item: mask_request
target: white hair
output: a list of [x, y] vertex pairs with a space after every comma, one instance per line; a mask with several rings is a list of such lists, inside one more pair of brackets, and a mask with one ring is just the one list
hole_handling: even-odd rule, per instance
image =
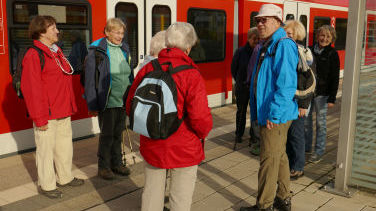
[[155, 34], [152, 38], [150, 42], [150, 52], [149, 52], [151, 56], [157, 57], [160, 51], [164, 48], [166, 48], [165, 41], [165, 39], [166, 31], [164, 30]]
[[197, 35], [195, 31], [193, 26], [189, 23], [183, 22], [176, 22], [171, 25], [170, 25], [166, 31], [166, 45], [169, 49], [174, 47], [178, 48], [183, 51], [185, 51], [190, 48], [191, 48], [196, 44], [197, 40]]

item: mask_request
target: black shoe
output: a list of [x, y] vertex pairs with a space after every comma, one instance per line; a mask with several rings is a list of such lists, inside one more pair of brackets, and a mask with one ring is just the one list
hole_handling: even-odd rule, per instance
[[291, 211], [291, 198], [289, 197], [284, 200], [283, 200], [278, 197], [276, 197], [274, 201], [274, 207], [280, 211]]
[[74, 179], [70, 182], [63, 185], [59, 184], [56, 184], [60, 187], [71, 186], [73, 187], [80, 186], [84, 184], [84, 180], [83, 179], [73, 178]]
[[109, 169], [105, 168], [100, 168], [102, 169], [98, 169], [98, 176], [106, 180], [111, 180], [115, 179], [115, 176], [113, 172]]
[[63, 195], [62, 192], [56, 189], [50, 191], [46, 191], [42, 189], [41, 188], [41, 193], [45, 196], [51, 199], [55, 199], [62, 198]]
[[237, 136], [236, 139], [237, 144], [238, 143], [242, 143], [242, 137]]
[[128, 176], [130, 173], [130, 169], [128, 168], [124, 165], [120, 165], [120, 166], [113, 168], [112, 169], [113, 173], [118, 174], [122, 176]]
[[261, 209], [257, 207], [259, 206], [255, 205], [251, 207], [241, 207], [239, 211], [274, 211], [273, 206], [273, 205], [265, 209]]

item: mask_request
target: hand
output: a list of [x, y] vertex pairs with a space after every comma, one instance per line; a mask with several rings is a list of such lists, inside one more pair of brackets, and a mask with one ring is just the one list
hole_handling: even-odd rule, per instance
[[45, 131], [48, 129], [48, 124], [44, 125], [36, 128], [38, 129], [36, 130]]
[[335, 104], [333, 103], [327, 103], [327, 107], [330, 108], [334, 107]]
[[275, 126], [273, 125], [277, 125], [276, 124], [268, 120], [267, 121], [267, 126], [266, 124], [267, 128], [268, 130], [269, 128], [269, 130], [273, 128]]
[[299, 109], [299, 117], [302, 117], [306, 115], [308, 109], [300, 108]]
[[96, 117], [97, 115], [98, 117], [98, 112], [96, 111], [88, 111], [88, 115]]

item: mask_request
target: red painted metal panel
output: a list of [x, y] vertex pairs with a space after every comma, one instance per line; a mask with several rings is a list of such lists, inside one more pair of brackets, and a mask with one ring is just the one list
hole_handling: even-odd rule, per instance
[[225, 60], [217, 62], [199, 63], [198, 65], [200, 69], [201, 74], [205, 81], [207, 91], [208, 95], [225, 92], [226, 98], [228, 97], [227, 92], [232, 90], [231, 67], [231, 63], [233, 51], [233, 35], [234, 13], [234, 1], [230, 0], [224, 0], [220, 1], [214, 0], [207, 0], [203, 1], [199, 0], [193, 0], [189, 1], [183, 0], [177, 0], [177, 21], [181, 21], [186, 22], [189, 8], [215, 9], [225, 11], [226, 15], [226, 43]]

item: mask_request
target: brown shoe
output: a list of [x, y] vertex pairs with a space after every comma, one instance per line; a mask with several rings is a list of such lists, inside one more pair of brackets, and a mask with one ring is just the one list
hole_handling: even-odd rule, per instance
[[106, 168], [101, 168], [103, 169], [98, 169], [98, 176], [106, 180], [111, 180], [115, 179], [115, 175], [114, 174], [111, 170]]
[[41, 188], [41, 193], [45, 196], [51, 199], [55, 199], [62, 198], [63, 195], [62, 192], [56, 189], [48, 191], [46, 191], [42, 189]]
[[130, 173], [130, 169], [128, 168], [124, 165], [120, 165], [120, 166], [112, 168], [112, 171], [116, 174], [118, 174], [124, 176], [128, 176]]
[[68, 183], [62, 185], [58, 183], [57, 185], [60, 187], [70, 186], [74, 187], [83, 185], [84, 184], [84, 180], [83, 179], [79, 179], [74, 177], [72, 181]]
[[304, 176], [304, 172], [302, 171], [298, 171], [292, 170], [290, 174], [290, 179], [292, 180], [296, 180], [301, 177]]

